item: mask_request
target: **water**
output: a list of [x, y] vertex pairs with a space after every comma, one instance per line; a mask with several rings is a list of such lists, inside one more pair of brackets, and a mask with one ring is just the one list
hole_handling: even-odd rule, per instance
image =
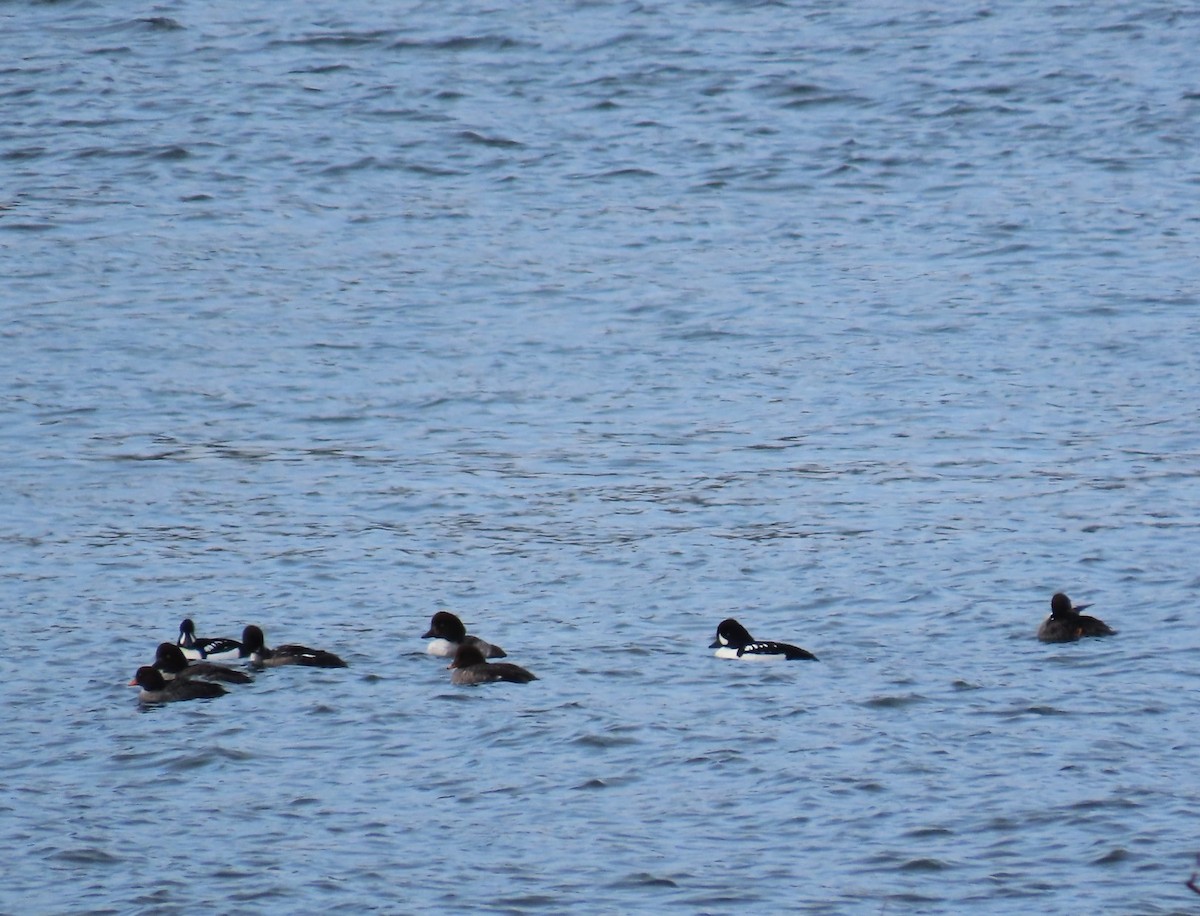
[[[339, 4], [65, 2], [0, 7], [0, 262], [3, 266], [4, 627], [0, 909], [6, 912], [338, 911], [963, 913], [1190, 913], [1200, 791], [1195, 707], [1200, 345], [1196, 257], [1200, 15], [1182, 4], [1014, 4], [940, 10], [909, 4]], [[271, 642], [301, 641], [343, 653], [349, 671], [272, 671], [218, 701], [139, 710], [126, 681], [188, 615], [210, 636], [260, 622]], [[418, 637], [442, 606], [541, 676], [531, 685], [456, 690]], [[729, 614], [757, 634], [809, 647], [821, 662], [762, 668], [713, 660], [705, 646]], [[1032, 634], [1060, 588], [1121, 631], [1115, 639], [1045, 647]]]

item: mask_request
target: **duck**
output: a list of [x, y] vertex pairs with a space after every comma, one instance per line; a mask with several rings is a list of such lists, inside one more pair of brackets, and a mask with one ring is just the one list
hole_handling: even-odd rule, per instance
[[154, 665], [167, 681], [178, 678], [197, 678], [205, 680], [243, 684], [252, 682], [253, 678], [244, 672], [233, 668], [205, 661], [189, 662], [177, 645], [165, 642], [158, 645]]
[[182, 649], [186, 658], [193, 660], [227, 660], [246, 657], [248, 653], [242, 653], [242, 643], [229, 637], [199, 638], [195, 636], [195, 624], [191, 618], [186, 618], [181, 621], [176, 645]]
[[538, 679], [533, 673], [515, 664], [505, 662], [489, 663], [478, 647], [469, 643], [462, 643], [456, 650], [453, 660], [448, 668], [452, 669], [451, 681], [453, 685], [472, 686], [501, 681], [517, 683], [527, 683]]
[[341, 658], [330, 652], [294, 644], [281, 645], [273, 649], [265, 647], [265, 637], [262, 629], [255, 625], [248, 625], [243, 630], [242, 647], [248, 654], [252, 664], [259, 666], [272, 666], [295, 665], [325, 668], [344, 668], [349, 666]]
[[747, 660], [817, 660], [817, 656], [806, 650], [790, 644], [768, 641], [756, 641], [746, 629], [735, 619], [729, 618], [724, 620], [718, 625], [714, 642], [708, 647], [718, 650], [714, 653], [716, 658]]
[[1072, 642], [1084, 637], [1099, 637], [1113, 635], [1117, 632], [1096, 617], [1080, 614], [1091, 604], [1073, 605], [1067, 594], [1057, 593], [1051, 598], [1051, 614], [1041, 623], [1036, 636], [1042, 642]]
[[429, 631], [421, 638], [432, 639], [426, 648], [426, 653], [439, 657], [454, 657], [459, 646], [463, 644], [470, 644], [476, 646], [485, 658], [503, 658], [508, 656], [503, 649], [480, 638], [466, 633], [466, 629], [460, 618], [448, 611], [437, 611], [432, 617]]
[[143, 666], [138, 668], [133, 679], [129, 682], [129, 686], [140, 686], [138, 698], [142, 703], [159, 703], [220, 697], [227, 692], [223, 686], [209, 681], [180, 677], [167, 681], [156, 667]]

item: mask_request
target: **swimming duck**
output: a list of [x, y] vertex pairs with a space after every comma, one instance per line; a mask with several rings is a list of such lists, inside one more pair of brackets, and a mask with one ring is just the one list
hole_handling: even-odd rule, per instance
[[433, 639], [427, 646], [426, 653], [440, 657], [454, 657], [457, 649], [462, 644], [473, 644], [487, 658], [502, 658], [508, 655], [503, 649], [478, 637], [467, 634], [464, 624], [455, 614], [444, 610], [435, 613], [432, 618], [429, 630], [422, 638]]
[[181, 649], [176, 645], [164, 642], [158, 646], [154, 667], [169, 681], [175, 678], [196, 678], [213, 681], [244, 684], [252, 682], [253, 678], [244, 672], [225, 666], [206, 661], [188, 662]]
[[166, 682], [159, 670], [151, 666], [141, 666], [128, 685], [141, 687], [138, 697], [142, 703], [159, 703], [217, 697], [223, 695], [227, 692], [222, 685], [203, 680], [194, 680], [190, 678], [176, 678]]
[[192, 618], [184, 618], [180, 624], [179, 635], [176, 645], [182, 649], [186, 658], [196, 660], [228, 660], [246, 657], [247, 653], [242, 653], [242, 645], [236, 640], [227, 637], [207, 638], [199, 638], [195, 636], [195, 626]]
[[722, 621], [716, 630], [716, 638], [709, 648], [717, 649], [715, 657], [728, 659], [751, 660], [817, 660], [816, 656], [804, 649], [789, 644], [767, 641], [755, 641], [748, 631], [735, 619], [730, 618]]
[[503, 681], [518, 683], [527, 683], [537, 679], [535, 675], [523, 668], [514, 664], [505, 662], [489, 663], [477, 646], [465, 642], [457, 648], [452, 663], [448, 666], [452, 671], [451, 680], [453, 684], [468, 686]]
[[1042, 642], [1074, 642], [1082, 637], [1097, 637], [1115, 635], [1116, 631], [1097, 618], [1079, 613], [1084, 609], [1089, 608], [1090, 604], [1073, 606], [1068, 596], [1062, 593], [1056, 593], [1051, 600], [1051, 613], [1040, 626], [1036, 637]]
[[295, 665], [326, 668], [343, 668], [348, 666], [341, 658], [334, 654], [326, 651], [293, 644], [282, 645], [272, 649], [266, 647], [264, 633], [258, 626], [250, 625], [243, 630], [242, 647], [249, 655], [252, 664], [260, 666], [272, 666]]

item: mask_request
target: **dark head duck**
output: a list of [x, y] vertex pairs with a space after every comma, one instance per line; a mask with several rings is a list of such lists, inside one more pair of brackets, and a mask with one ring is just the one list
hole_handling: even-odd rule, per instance
[[192, 618], [184, 618], [180, 624], [179, 635], [176, 645], [182, 649], [186, 658], [192, 659], [231, 658], [241, 656], [241, 643], [231, 638], [225, 637], [200, 638], [195, 635], [195, 626]]
[[755, 641], [748, 631], [735, 619], [729, 618], [721, 622], [717, 629], [716, 638], [709, 648], [716, 649], [715, 657], [720, 658], [746, 660], [817, 660], [816, 656], [804, 649], [789, 644], [767, 641]]
[[453, 658], [459, 645], [472, 644], [487, 658], [504, 658], [507, 654], [503, 649], [476, 636], [467, 634], [465, 626], [459, 617], [448, 611], [435, 612], [432, 618], [429, 631], [422, 637], [433, 641], [427, 646], [426, 653], [437, 656]]
[[1068, 596], [1062, 593], [1056, 593], [1051, 600], [1051, 613], [1038, 629], [1038, 639], [1044, 642], [1072, 642], [1084, 637], [1097, 637], [1113, 635], [1117, 632], [1097, 618], [1079, 613], [1092, 605], [1083, 605], [1073, 606]]
[[480, 649], [471, 643], [463, 643], [457, 647], [452, 663], [447, 667], [452, 669], [451, 681], [454, 685], [471, 686], [501, 681], [517, 683], [528, 683], [538, 678], [531, 672], [515, 664], [503, 662], [489, 663]]
[[252, 682], [252, 678], [245, 673], [223, 665], [204, 661], [190, 662], [185, 656], [183, 651], [179, 646], [164, 642], [158, 646], [153, 666], [162, 673], [164, 680], [170, 681], [175, 678], [196, 678], [204, 680], [243, 684]]
[[323, 668], [346, 668], [347, 663], [331, 652], [295, 644], [282, 645], [272, 649], [265, 646], [265, 636], [261, 628], [255, 625], [244, 627], [242, 645], [248, 653], [252, 664], [261, 667], [271, 667], [289, 665]]
[[226, 693], [225, 688], [219, 684], [187, 678], [176, 678], [167, 682], [157, 668], [150, 666], [143, 666], [138, 669], [128, 686], [140, 686], [139, 700], [144, 703], [161, 703], [218, 697]]

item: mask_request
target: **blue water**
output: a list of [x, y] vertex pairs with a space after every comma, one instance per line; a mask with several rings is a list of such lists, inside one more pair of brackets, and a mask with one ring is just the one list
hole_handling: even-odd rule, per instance
[[[1200, 902], [1185, 886], [1200, 848], [1196, 537], [1200, 524], [1200, 78], [1200, 12], [1166, 2], [963, 5], [685, 2], [663, 3], [106, 3], [66, 0], [0, 5], [0, 395], [4, 741], [0, 743], [0, 911], [13, 913], [430, 912], [1187, 913]], [[220, 700], [140, 709], [126, 681], [187, 615], [208, 635], [237, 635], [244, 624], [344, 655], [348, 671], [272, 670]], [[532, 684], [458, 689], [419, 637], [444, 606], [541, 678]], [[713, 659], [707, 646], [724, 616], [817, 653], [819, 663], [753, 666]], [[1118, 629], [1117, 638], [1047, 647], [1032, 635], [1059, 589]]]

